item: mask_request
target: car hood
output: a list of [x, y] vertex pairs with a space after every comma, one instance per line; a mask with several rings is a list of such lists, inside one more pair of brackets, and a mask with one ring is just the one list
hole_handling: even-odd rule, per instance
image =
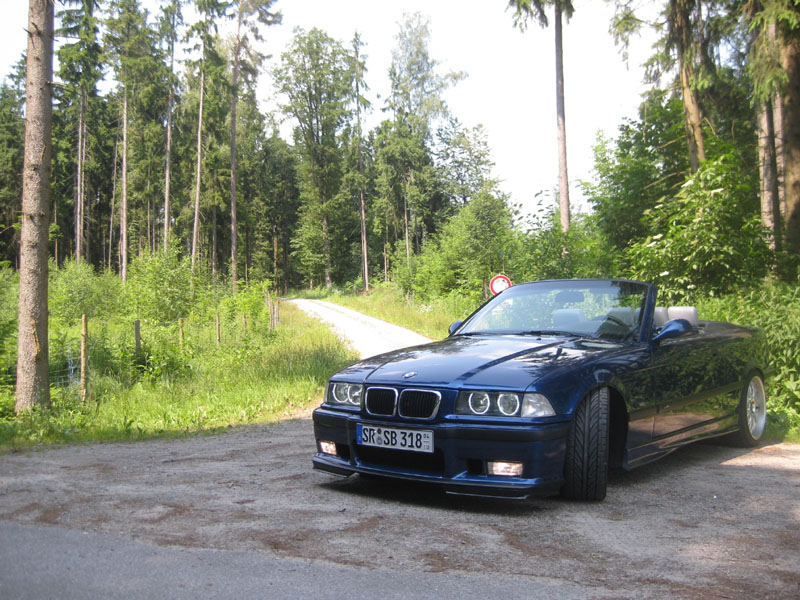
[[523, 390], [546, 374], [553, 374], [562, 368], [586, 359], [590, 355], [618, 348], [620, 344], [572, 338], [540, 337], [520, 335], [476, 335], [472, 336], [453, 336], [439, 342], [399, 350], [369, 358], [353, 365], [338, 373], [334, 378], [376, 384], [389, 384], [470, 387]]

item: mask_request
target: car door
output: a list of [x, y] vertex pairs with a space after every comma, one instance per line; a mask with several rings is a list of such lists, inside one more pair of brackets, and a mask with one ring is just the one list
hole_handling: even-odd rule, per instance
[[681, 438], [692, 436], [692, 430], [720, 416], [716, 400], [719, 355], [714, 351], [715, 345], [702, 338], [701, 333], [695, 332], [676, 338], [665, 340], [655, 345], [652, 350], [652, 365], [653, 389], [656, 396], [658, 409], [655, 418], [653, 438], [663, 438], [674, 436]]

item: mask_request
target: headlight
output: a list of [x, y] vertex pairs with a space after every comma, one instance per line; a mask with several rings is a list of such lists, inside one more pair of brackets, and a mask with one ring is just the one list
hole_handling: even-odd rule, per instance
[[473, 392], [469, 394], [468, 403], [469, 408], [472, 413], [480, 415], [486, 414], [490, 408], [491, 402], [489, 394], [485, 392]]
[[359, 384], [345, 383], [337, 383], [330, 384], [329, 391], [328, 403], [334, 405], [339, 405], [360, 406], [363, 393], [363, 386]]
[[456, 399], [455, 413], [462, 415], [508, 417], [543, 417], [556, 415], [546, 396], [536, 393], [530, 393], [522, 394], [510, 392], [494, 392], [482, 391], [461, 391]]
[[506, 416], [512, 416], [516, 414], [520, 407], [520, 402], [518, 394], [510, 393], [500, 393], [497, 398], [497, 407], [500, 413]]
[[521, 414], [522, 417], [543, 417], [556, 415], [553, 409], [552, 406], [548, 400], [544, 395], [536, 393], [526, 393], [524, 395]]

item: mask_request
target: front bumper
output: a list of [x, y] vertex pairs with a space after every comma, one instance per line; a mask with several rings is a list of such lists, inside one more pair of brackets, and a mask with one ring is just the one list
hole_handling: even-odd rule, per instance
[[[478, 425], [455, 422], [413, 423], [366, 418], [358, 414], [347, 414], [322, 407], [313, 412], [315, 439], [336, 443], [337, 456], [322, 453], [319, 446], [313, 460], [313, 468], [338, 475], [347, 476], [358, 473], [441, 484], [450, 493], [521, 498], [533, 494], [551, 494], [562, 486], [568, 422], [543, 425]], [[409, 429], [433, 430], [434, 450], [433, 454], [360, 446], [356, 441], [356, 427], [358, 423]], [[487, 465], [489, 461], [521, 462], [524, 469], [520, 477], [494, 476], [488, 474]]]

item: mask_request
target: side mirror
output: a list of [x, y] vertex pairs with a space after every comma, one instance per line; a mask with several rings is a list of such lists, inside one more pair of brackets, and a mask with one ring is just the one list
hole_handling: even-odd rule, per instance
[[664, 326], [658, 334], [652, 338], [653, 342], [658, 343], [666, 339], [676, 338], [684, 335], [692, 331], [692, 327], [688, 320], [684, 319], [674, 319], [665, 324]]
[[460, 327], [463, 322], [464, 321], [454, 321], [449, 327], [449, 335], [453, 335], [454, 332]]

